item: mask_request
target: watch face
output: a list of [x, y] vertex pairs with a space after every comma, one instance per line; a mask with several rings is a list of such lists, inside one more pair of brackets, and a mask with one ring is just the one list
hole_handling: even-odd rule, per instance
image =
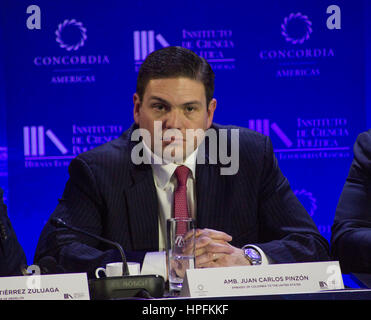
[[247, 250], [246, 248], [246, 253], [251, 259], [256, 260], [260, 260], [261, 258], [260, 254], [255, 250], [253, 249], [248, 248]]

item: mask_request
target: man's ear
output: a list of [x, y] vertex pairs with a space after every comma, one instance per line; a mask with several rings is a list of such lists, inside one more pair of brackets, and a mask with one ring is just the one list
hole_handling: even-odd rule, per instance
[[134, 103], [133, 114], [134, 120], [137, 125], [139, 125], [140, 111], [140, 104], [141, 104], [139, 96], [137, 93], [134, 93], [133, 98], [133, 105]]
[[207, 128], [208, 129], [212, 125], [214, 113], [217, 105], [217, 101], [214, 97], [210, 102], [208, 106], [207, 113], [208, 113]]

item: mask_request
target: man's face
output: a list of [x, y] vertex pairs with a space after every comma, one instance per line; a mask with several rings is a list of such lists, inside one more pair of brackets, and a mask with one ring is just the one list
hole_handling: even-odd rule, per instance
[[[186, 129], [201, 129], [205, 131], [211, 126], [216, 105], [216, 100], [213, 98], [207, 107], [206, 102], [205, 89], [202, 82], [186, 78], [167, 78], [165, 79], [151, 79], [145, 89], [142, 102], [136, 92], [134, 95], [134, 121], [140, 128], [148, 130], [151, 136], [151, 142], [145, 141], [152, 151], [157, 154], [155, 144], [161, 145], [162, 152], [172, 150], [172, 156], [176, 149], [182, 149], [183, 160], [201, 143], [200, 138], [186, 139]], [[160, 121], [161, 125], [155, 125], [155, 121]]]

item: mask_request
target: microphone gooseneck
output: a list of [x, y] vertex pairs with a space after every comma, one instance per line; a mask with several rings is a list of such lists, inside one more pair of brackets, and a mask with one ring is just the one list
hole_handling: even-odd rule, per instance
[[123, 264], [123, 274], [124, 276], [129, 275], [127, 262], [126, 257], [124, 251], [122, 247], [119, 243], [106, 239], [94, 234], [90, 233], [79, 228], [77, 228], [68, 224], [60, 218], [52, 218], [51, 217], [50, 222], [53, 226], [60, 228], [66, 228], [78, 233], [86, 235], [104, 243], [106, 243], [117, 248], [120, 253]]

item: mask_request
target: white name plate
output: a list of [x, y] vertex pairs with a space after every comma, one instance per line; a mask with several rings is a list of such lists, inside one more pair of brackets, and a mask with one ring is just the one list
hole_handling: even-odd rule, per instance
[[214, 297], [237, 296], [282, 294], [317, 292], [327, 290], [344, 289], [343, 280], [338, 260], [328, 262], [299, 263], [285, 264], [275, 264], [263, 266], [254, 266], [232, 267], [215, 268], [193, 269], [187, 270], [182, 289], [181, 296], [186, 297]]
[[87, 276], [87, 273], [70, 273], [66, 274], [44, 275], [35, 275], [11, 277], [0, 277], [0, 300], [68, 300], [72, 299], [77, 300], [90, 300]]

